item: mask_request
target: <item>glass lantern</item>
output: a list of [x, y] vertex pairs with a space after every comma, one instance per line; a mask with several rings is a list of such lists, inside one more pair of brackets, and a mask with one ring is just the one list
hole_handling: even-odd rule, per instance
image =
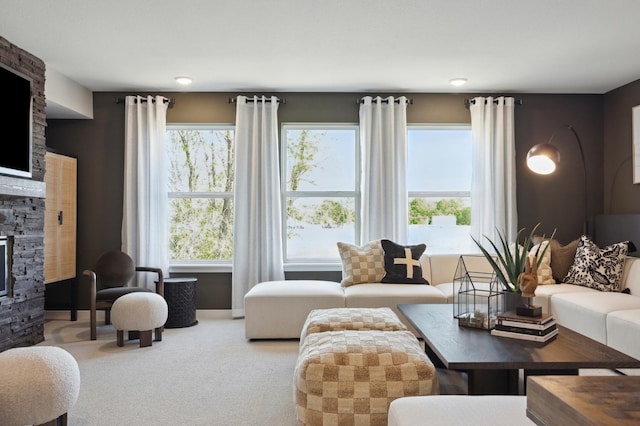
[[469, 327], [490, 330], [494, 328], [497, 317], [501, 309], [503, 290], [492, 267], [483, 255], [462, 255], [459, 260], [453, 280], [455, 296], [457, 300], [454, 304], [454, 317], [458, 319], [459, 326]]

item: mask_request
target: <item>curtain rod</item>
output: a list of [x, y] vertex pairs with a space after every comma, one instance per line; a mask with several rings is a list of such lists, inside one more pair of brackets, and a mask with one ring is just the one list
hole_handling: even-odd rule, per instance
[[[407, 105], [408, 104], [411, 105], [413, 104], [413, 100], [414, 99], [410, 98], [406, 100]], [[361, 98], [356, 101], [357, 104], [361, 104], [364, 103], [364, 98]], [[386, 99], [381, 99], [381, 102], [383, 103], [387, 103], [390, 102]], [[394, 103], [399, 103], [400, 101], [400, 99], [396, 98], [395, 100], [394, 98]]]
[[[282, 104], [286, 104], [286, 99], [284, 98], [276, 98], [276, 102], [278, 102]], [[228, 99], [228, 103], [231, 104], [235, 103], [237, 102], [236, 98], [229, 97]], [[254, 99], [250, 97], [246, 97], [246, 102], [254, 102]], [[265, 101], [267, 102], [271, 102], [271, 98], [270, 97], [266, 97]]]
[[[464, 101], [464, 105], [467, 109], [471, 104], [475, 104], [475, 99], [465, 99]], [[523, 103], [522, 99], [515, 99], [514, 102], [515, 105], [522, 105]], [[493, 102], [494, 104], [498, 102], [497, 99], [494, 99]]]
[[[168, 104], [168, 107], [171, 108], [174, 106], [175, 102], [175, 98], [167, 99], [165, 98], [163, 102]], [[116, 104], [120, 104], [125, 102], [125, 98], [116, 98], [115, 102]], [[144, 103], [148, 102], [146, 98], [142, 98], [140, 102]], [[134, 100], [137, 104], [138, 99]], [[155, 99], [153, 99], [153, 102], [155, 102]]]

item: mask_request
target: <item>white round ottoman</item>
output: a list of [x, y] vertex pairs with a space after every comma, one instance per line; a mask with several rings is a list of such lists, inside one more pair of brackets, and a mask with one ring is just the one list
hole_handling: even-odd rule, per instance
[[161, 295], [155, 293], [139, 292], [124, 295], [116, 299], [111, 309], [111, 321], [117, 332], [117, 346], [124, 346], [124, 331], [129, 331], [129, 339], [140, 338], [140, 347], [152, 346], [152, 330], [155, 330], [155, 341], [162, 341], [162, 329], [168, 317], [168, 307], [166, 301]]
[[14, 425], [18, 426], [42, 424], [58, 419], [65, 425], [68, 411], [72, 408], [78, 399], [80, 386], [80, 374], [78, 365], [74, 357], [62, 348], [50, 346], [33, 346], [21, 348], [13, 348], [0, 353], [0, 424], [7, 426]]

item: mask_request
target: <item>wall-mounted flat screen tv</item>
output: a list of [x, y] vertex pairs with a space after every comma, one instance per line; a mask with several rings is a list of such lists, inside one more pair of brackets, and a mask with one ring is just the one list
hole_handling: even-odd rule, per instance
[[0, 63], [0, 92], [2, 96], [2, 102], [0, 102], [0, 135], [2, 149], [0, 153], [0, 174], [32, 178], [32, 129], [33, 93], [32, 89], [33, 83], [29, 77]]

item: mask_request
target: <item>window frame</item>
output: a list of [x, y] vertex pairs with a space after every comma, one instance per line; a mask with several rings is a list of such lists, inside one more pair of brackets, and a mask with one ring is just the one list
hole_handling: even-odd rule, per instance
[[[471, 198], [471, 187], [468, 191], [408, 191], [408, 198], [415, 198], [422, 197], [420, 198], [430, 197], [453, 198], [457, 198], [464, 197]], [[467, 130], [471, 131], [471, 124], [462, 124], [459, 123], [455, 124], [407, 124], [407, 145], [409, 142], [409, 130]]]
[[[472, 195], [471, 184], [468, 191], [452, 190], [411, 191], [407, 190], [407, 196], [408, 200], [416, 198], [468, 198], [470, 203]], [[407, 149], [409, 142], [409, 130], [431, 130], [435, 131], [450, 130], [462, 130], [471, 132], [472, 128], [470, 123], [433, 124], [423, 123], [412, 123], [407, 125]], [[410, 226], [408, 222], [406, 226]]]
[[[179, 260], [169, 259], [169, 271], [177, 273], [188, 272], [231, 272], [232, 268], [232, 259], [190, 260]], [[177, 130], [210, 130], [221, 131], [232, 130], [234, 138], [234, 150], [235, 144], [236, 127], [234, 123], [166, 123], [166, 131]], [[180, 198], [203, 199], [229, 199], [234, 200], [234, 196], [233, 192], [183, 192], [167, 191], [167, 199], [169, 203], [171, 199]], [[235, 163], [234, 165], [234, 174], [235, 172]]]
[[[359, 238], [361, 222], [361, 164], [360, 127], [358, 123], [312, 122], [282, 122], [281, 127], [281, 199], [281, 215], [283, 246], [283, 261], [286, 271], [331, 270], [341, 270], [341, 258], [304, 258], [288, 259], [287, 228], [287, 212], [286, 207], [288, 198], [353, 198], [354, 202], [355, 218], [354, 228], [355, 238], [354, 244], [359, 244]], [[328, 191], [324, 190], [316, 191], [287, 191], [287, 158], [288, 154], [287, 135], [287, 130], [353, 130], [355, 137], [354, 191]]]

